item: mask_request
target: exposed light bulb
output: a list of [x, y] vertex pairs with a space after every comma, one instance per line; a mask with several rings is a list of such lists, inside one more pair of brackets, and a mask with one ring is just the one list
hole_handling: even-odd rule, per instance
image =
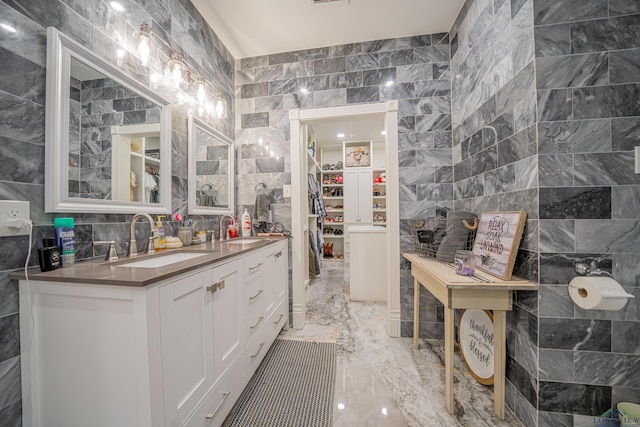
[[261, 138], [259, 138], [258, 142], [261, 147], [263, 144], [263, 139]]
[[148, 64], [150, 57], [150, 41], [149, 37], [145, 35], [140, 35], [140, 41], [138, 45], [137, 52], [143, 66], [145, 66]]
[[198, 110], [198, 115], [202, 117], [203, 116], [205, 112], [205, 108], [201, 105], [198, 105], [197, 112]]
[[180, 55], [178, 53], [174, 53], [171, 55], [171, 59], [168, 64], [170, 77], [171, 80], [177, 88], [180, 88], [183, 78], [182, 69], [183, 71], [183, 66]]
[[206, 95], [204, 79], [200, 80], [200, 78], [198, 79], [197, 88], [197, 98], [200, 103], [204, 103], [206, 99]]
[[222, 96], [221, 94], [218, 94], [215, 101], [215, 114], [218, 119], [223, 119], [227, 117], [227, 113], [226, 102]]
[[3, 29], [11, 33], [15, 33], [18, 31], [14, 27], [10, 25], [5, 23], [1, 23], [0, 26]]
[[116, 52], [117, 59], [116, 60], [118, 66], [122, 66], [123, 62], [124, 54], [125, 56], [125, 51], [122, 49], [118, 49]]

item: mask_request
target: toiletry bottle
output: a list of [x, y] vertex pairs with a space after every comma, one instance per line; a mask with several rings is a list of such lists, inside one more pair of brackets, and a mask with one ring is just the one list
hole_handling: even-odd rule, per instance
[[251, 217], [249, 213], [247, 208], [245, 208], [243, 213], [241, 217], [242, 225], [242, 237], [250, 237], [251, 235]]
[[54, 224], [56, 240], [56, 245], [60, 249], [61, 261], [62, 267], [72, 266], [75, 261], [75, 251], [74, 228], [74, 218], [54, 218]]
[[161, 219], [166, 217], [162, 215], [158, 215], [156, 224], [158, 236], [158, 238], [154, 240], [154, 249], [157, 251], [161, 251], [166, 249], [165, 233], [165, 229], [162, 223]]

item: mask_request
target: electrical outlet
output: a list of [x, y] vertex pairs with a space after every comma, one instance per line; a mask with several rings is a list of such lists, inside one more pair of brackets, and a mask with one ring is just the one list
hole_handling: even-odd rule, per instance
[[17, 227], [9, 226], [8, 222], [11, 220], [30, 220], [30, 203], [26, 201], [0, 200], [0, 237], [27, 235], [29, 234], [29, 226]]

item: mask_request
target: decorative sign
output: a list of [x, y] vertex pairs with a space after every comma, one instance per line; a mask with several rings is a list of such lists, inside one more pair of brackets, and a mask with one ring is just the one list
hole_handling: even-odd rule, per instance
[[365, 167], [370, 166], [370, 148], [367, 144], [363, 146], [349, 146], [345, 147], [345, 167]]
[[458, 332], [460, 352], [467, 367], [472, 376], [480, 383], [486, 385], [491, 385], [494, 381], [494, 334], [493, 321], [491, 312], [487, 311], [471, 309], [461, 311], [459, 322], [459, 327]]
[[473, 249], [477, 268], [505, 280], [510, 280], [515, 260], [522, 236], [527, 213], [519, 210], [513, 212], [505, 212], [485, 213], [481, 214]]

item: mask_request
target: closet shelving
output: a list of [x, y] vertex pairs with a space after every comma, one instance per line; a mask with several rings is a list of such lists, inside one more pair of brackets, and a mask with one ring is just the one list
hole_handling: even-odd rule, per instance
[[323, 260], [333, 260], [342, 261], [344, 250], [343, 239], [344, 241], [344, 206], [343, 187], [344, 171], [340, 168], [335, 168], [343, 160], [342, 145], [336, 145], [334, 146], [323, 146], [321, 150], [321, 161], [322, 165], [321, 178], [321, 182], [323, 194], [323, 199], [327, 216], [321, 224], [322, 231], [322, 235], [326, 245], [329, 245], [330, 249]]
[[387, 191], [386, 186], [385, 169], [373, 169], [373, 192], [372, 196], [373, 204], [372, 206], [373, 210], [373, 221], [374, 225], [386, 226], [386, 210], [387, 202], [386, 193]]

